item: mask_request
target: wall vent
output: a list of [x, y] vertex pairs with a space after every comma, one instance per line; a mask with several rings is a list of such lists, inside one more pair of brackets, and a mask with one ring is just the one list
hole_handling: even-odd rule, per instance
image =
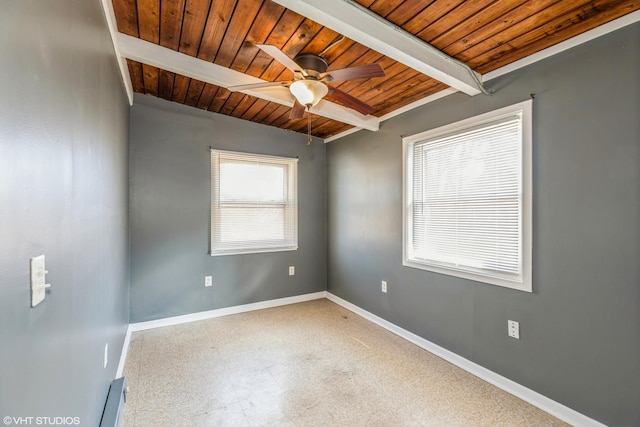
[[126, 400], [127, 386], [126, 377], [121, 377], [112, 381], [107, 398], [101, 422], [99, 427], [120, 427], [122, 424], [122, 414]]

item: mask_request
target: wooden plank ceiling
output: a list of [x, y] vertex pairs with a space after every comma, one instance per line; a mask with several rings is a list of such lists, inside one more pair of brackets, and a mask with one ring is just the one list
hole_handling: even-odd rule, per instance
[[[327, 61], [331, 70], [372, 63], [379, 63], [386, 73], [386, 77], [337, 83], [333, 85], [375, 108], [373, 115], [379, 117], [446, 88], [444, 84], [380, 54], [269, 0], [112, 0], [119, 32], [268, 81], [292, 80], [292, 72], [253, 45], [259, 43], [275, 45], [292, 58], [301, 53], [319, 54]], [[360, 5], [467, 65], [480, 74], [489, 72], [639, 9], [640, 1], [588, 0], [356, 0]], [[307, 131], [306, 113], [302, 119], [290, 120], [288, 107], [183, 76], [145, 64], [127, 60], [134, 91], [210, 111], [302, 133]], [[350, 129], [349, 125], [312, 114], [313, 135], [326, 138]]]

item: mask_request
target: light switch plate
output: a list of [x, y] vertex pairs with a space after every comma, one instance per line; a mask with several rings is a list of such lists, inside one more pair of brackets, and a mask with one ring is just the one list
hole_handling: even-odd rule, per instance
[[108, 343], [105, 343], [103, 361], [103, 369], [107, 367], [108, 361]]
[[35, 307], [45, 299], [46, 295], [46, 288], [50, 287], [50, 285], [45, 283], [45, 277], [47, 272], [45, 268], [45, 258], [44, 254], [31, 259], [30, 290], [31, 288], [31, 307]]

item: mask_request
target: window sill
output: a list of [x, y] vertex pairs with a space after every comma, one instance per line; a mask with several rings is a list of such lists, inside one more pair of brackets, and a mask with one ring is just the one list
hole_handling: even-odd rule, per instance
[[221, 251], [210, 252], [209, 255], [212, 256], [241, 255], [246, 254], [269, 253], [272, 252], [277, 252], [294, 251], [298, 249], [298, 246], [271, 248], [266, 248], [234, 249], [227, 250]]
[[424, 270], [474, 281], [508, 288], [530, 293], [532, 292], [531, 280], [525, 277], [524, 282], [518, 282], [496, 277], [459, 270], [431, 265], [412, 260], [404, 259], [403, 262], [403, 266]]

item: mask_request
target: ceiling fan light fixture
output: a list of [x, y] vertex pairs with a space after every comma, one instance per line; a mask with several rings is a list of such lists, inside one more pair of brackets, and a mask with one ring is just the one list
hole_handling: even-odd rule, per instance
[[290, 91], [298, 101], [301, 104], [308, 108], [317, 105], [320, 100], [328, 94], [328, 87], [323, 83], [316, 80], [307, 79], [305, 80], [300, 80], [293, 82], [290, 86]]

